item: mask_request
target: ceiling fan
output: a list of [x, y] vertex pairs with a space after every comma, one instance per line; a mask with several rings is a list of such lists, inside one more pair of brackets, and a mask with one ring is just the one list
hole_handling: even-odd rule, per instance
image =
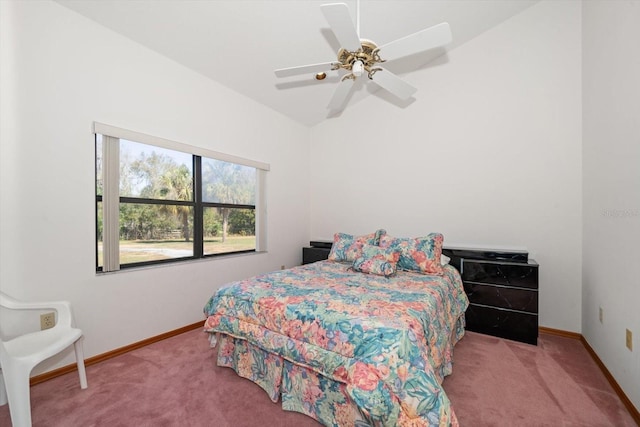
[[441, 23], [396, 40], [379, 47], [370, 40], [359, 38], [359, 10], [357, 10], [357, 28], [353, 25], [347, 5], [343, 3], [332, 3], [319, 6], [342, 48], [338, 52], [336, 61], [313, 64], [275, 70], [276, 77], [286, 77], [309, 73], [318, 73], [316, 78], [322, 79], [326, 76], [325, 71], [345, 70], [349, 73], [343, 76], [327, 107], [331, 110], [341, 111], [345, 105], [356, 79], [364, 74], [373, 82], [402, 100], [408, 99], [418, 90], [379, 64], [451, 43], [452, 38], [449, 23]]

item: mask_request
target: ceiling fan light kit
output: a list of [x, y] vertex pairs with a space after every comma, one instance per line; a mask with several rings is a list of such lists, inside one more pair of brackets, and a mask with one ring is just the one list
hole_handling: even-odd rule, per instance
[[353, 24], [347, 5], [343, 3], [333, 3], [321, 5], [321, 10], [342, 48], [338, 52], [336, 61], [279, 69], [275, 71], [276, 77], [287, 77], [310, 73], [314, 73], [316, 80], [323, 80], [326, 76], [326, 71], [346, 70], [347, 74], [343, 76], [331, 99], [327, 108], [334, 111], [341, 111], [345, 105], [356, 79], [366, 73], [369, 80], [391, 93], [403, 101], [409, 98], [418, 90], [393, 73], [380, 66], [382, 63], [427, 50], [443, 46], [451, 42], [451, 32], [448, 23], [442, 23], [396, 40], [380, 47], [370, 40], [359, 38], [359, 0], [357, 6], [357, 29]]

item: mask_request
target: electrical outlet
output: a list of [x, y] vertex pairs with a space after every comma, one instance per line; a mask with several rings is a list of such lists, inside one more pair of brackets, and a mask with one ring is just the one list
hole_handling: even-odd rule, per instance
[[600, 323], [603, 323], [603, 308], [601, 307], [599, 307], [599, 319]]
[[629, 329], [626, 329], [626, 347], [630, 350], [632, 351], [633, 349], [632, 330], [631, 332]]
[[54, 327], [55, 325], [55, 312], [51, 312], [49, 313], [45, 313], [40, 316], [40, 320], [41, 330], [49, 329]]

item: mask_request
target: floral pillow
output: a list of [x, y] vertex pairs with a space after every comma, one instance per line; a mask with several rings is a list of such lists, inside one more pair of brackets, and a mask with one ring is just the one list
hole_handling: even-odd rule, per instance
[[355, 259], [353, 265], [353, 269], [360, 272], [384, 276], [387, 277], [396, 273], [397, 269], [397, 263], [400, 257], [400, 253], [392, 248], [382, 248], [378, 246], [365, 244], [362, 248], [361, 256]]
[[394, 263], [394, 264], [398, 262], [400, 257], [400, 253], [397, 249], [393, 248], [383, 248], [376, 245], [372, 245], [366, 244], [362, 246], [361, 257], [368, 259], [379, 259], [385, 261]]
[[397, 266], [400, 269], [440, 275], [444, 272], [441, 264], [441, 260], [443, 240], [443, 235], [439, 233], [431, 233], [425, 237], [411, 238], [395, 238], [386, 234], [380, 237], [380, 247], [385, 248], [389, 248], [400, 252], [400, 257]]
[[353, 265], [353, 269], [359, 272], [383, 276], [388, 277], [396, 273], [397, 269], [397, 264], [392, 262], [386, 261], [382, 259], [377, 258], [373, 258], [359, 257], [354, 261]]
[[382, 235], [386, 234], [386, 230], [380, 229], [375, 232], [361, 236], [355, 236], [344, 233], [336, 233], [334, 236], [333, 244], [329, 254], [328, 259], [332, 261], [343, 261], [352, 262], [361, 255], [363, 245], [367, 244], [377, 246]]

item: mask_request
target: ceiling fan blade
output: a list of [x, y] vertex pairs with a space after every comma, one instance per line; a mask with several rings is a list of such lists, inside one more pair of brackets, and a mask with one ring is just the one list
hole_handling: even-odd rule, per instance
[[275, 70], [276, 77], [286, 77], [303, 74], [310, 73], [314, 73], [333, 70], [333, 66], [338, 63], [332, 62], [328, 62], [324, 63], [312, 64], [307, 65], [294, 67], [286, 68]]
[[360, 39], [352, 20], [347, 5], [343, 3], [332, 3], [319, 6], [342, 48], [352, 52], [360, 49], [361, 47]]
[[372, 80], [374, 82], [378, 85], [402, 100], [405, 100], [411, 97], [417, 90], [416, 88], [406, 82], [396, 75], [385, 69], [380, 67], [377, 68], [382, 68], [374, 74]]
[[355, 80], [351, 78], [344, 78], [338, 85], [327, 107], [328, 109], [336, 111], [341, 111], [344, 107], [347, 99], [353, 87]]
[[391, 60], [445, 45], [451, 42], [452, 36], [449, 24], [445, 22], [420, 31], [394, 41], [379, 47], [380, 56], [386, 60]]

